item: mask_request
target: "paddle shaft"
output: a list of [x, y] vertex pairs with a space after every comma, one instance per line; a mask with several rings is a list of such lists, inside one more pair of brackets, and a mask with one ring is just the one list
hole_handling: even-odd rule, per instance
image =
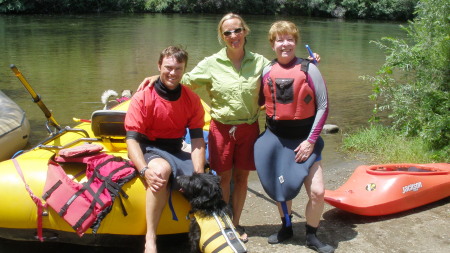
[[61, 128], [52, 115], [50, 111], [46, 106], [41, 99], [40, 95], [37, 94], [22, 74], [14, 64], [10, 64], [12, 65], [10, 67], [16, 76], [21, 82], [30, 94], [32, 96], [33, 100], [40, 108], [43, 112], [49, 122], [55, 127], [59, 130], [61, 130]]
[[309, 46], [310, 45], [305, 45], [306, 49], [307, 49], [310, 56], [311, 58], [312, 56], [313, 61], [312, 59], [313, 64], [317, 65], [317, 62], [312, 51]]

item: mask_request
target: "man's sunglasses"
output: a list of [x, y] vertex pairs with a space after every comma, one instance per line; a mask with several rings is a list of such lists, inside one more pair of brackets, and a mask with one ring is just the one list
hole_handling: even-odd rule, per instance
[[225, 36], [229, 36], [233, 33], [238, 34], [242, 32], [243, 30], [243, 28], [237, 28], [237, 29], [229, 31], [227, 31], [223, 32], [224, 37]]

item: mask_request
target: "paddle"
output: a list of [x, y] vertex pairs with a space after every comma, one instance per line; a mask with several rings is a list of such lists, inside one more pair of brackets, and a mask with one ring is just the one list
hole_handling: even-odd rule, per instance
[[46, 106], [41, 99], [40, 95], [37, 94], [22, 74], [14, 64], [11, 64], [10, 67], [15, 74], [33, 98], [33, 102], [37, 104], [43, 112], [47, 119], [50, 124], [56, 128], [56, 129], [61, 130], [61, 128], [52, 115], [52, 114]]
[[313, 60], [312, 59], [313, 64], [317, 65], [317, 62], [315, 58], [313, 53], [308, 44], [304, 46], [307, 48], [305, 49], [307, 49], [310, 56]]

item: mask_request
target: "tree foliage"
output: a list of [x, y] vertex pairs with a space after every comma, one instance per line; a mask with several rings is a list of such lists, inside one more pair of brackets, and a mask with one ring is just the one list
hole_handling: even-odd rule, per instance
[[375, 77], [366, 76], [373, 84], [373, 93], [371, 97], [377, 102], [373, 119], [378, 120], [378, 111], [387, 111], [394, 127], [406, 136], [414, 136], [424, 138], [433, 149], [449, 150], [450, 140], [450, 98], [449, 94], [450, 60], [450, 6], [447, 1], [435, 0], [421, 0], [417, 6], [416, 17], [408, 26], [403, 28], [407, 33], [407, 39], [385, 38], [375, 43], [387, 52], [386, 61]]
[[98, 13], [115, 11], [128, 12], [133, 12], [143, 10], [146, 0], [0, 0], [0, 13], [29, 13], [52, 14], [88, 13]]
[[418, 0], [380, 0], [376, 1], [368, 0], [0, 0], [0, 13], [85, 13], [119, 11], [126, 12], [149, 12], [172, 13], [221, 13], [234, 12], [242, 14], [257, 14], [272, 15], [276, 14], [305, 15], [329, 17], [375, 19], [406, 20], [412, 18], [414, 7]]

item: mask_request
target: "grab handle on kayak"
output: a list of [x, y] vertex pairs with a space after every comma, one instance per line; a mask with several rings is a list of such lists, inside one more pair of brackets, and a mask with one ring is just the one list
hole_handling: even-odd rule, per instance
[[33, 102], [37, 104], [43, 112], [47, 119], [50, 124], [58, 130], [61, 130], [61, 128], [52, 115], [52, 114], [45, 104], [43, 102], [40, 96], [34, 90], [22, 74], [14, 64], [11, 64], [10, 67], [16, 76], [21, 82], [33, 98]]

